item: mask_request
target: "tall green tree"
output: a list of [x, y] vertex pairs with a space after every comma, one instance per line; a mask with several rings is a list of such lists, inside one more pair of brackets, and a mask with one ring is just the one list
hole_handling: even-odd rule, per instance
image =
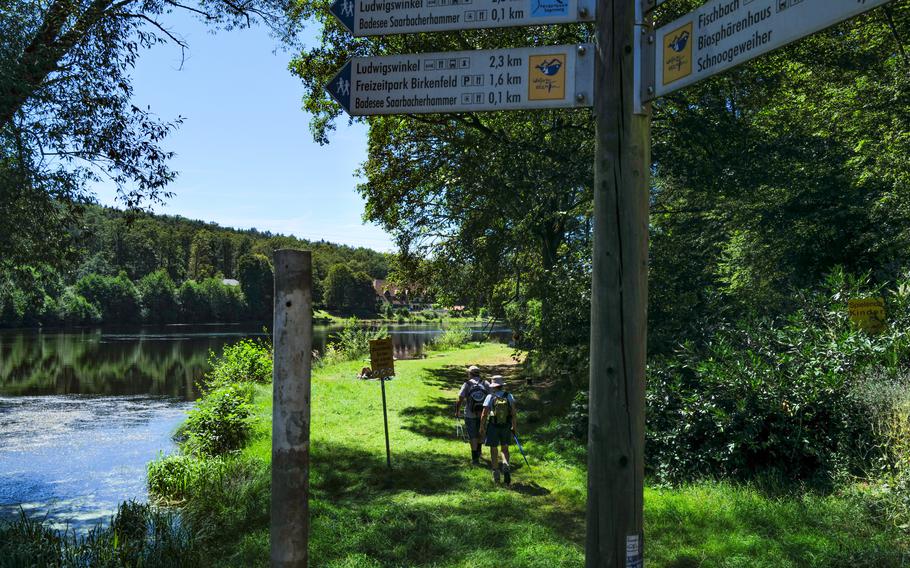
[[253, 254], [242, 257], [239, 262], [238, 274], [242, 289], [250, 310], [251, 317], [268, 320], [273, 311], [274, 276], [270, 261], [266, 256], [259, 254]]
[[[176, 174], [167, 164], [172, 154], [161, 145], [182, 119], [162, 121], [149, 109], [133, 105], [130, 73], [143, 49], [169, 42], [182, 51], [187, 45], [172, 31], [167, 18], [175, 11], [190, 12], [214, 28], [232, 29], [263, 21], [283, 39], [292, 38], [290, 3], [285, 0], [249, 0], [237, 3], [229, 0], [54, 0], [42, 1], [0, 0], [0, 231], [0, 257], [9, 262], [36, 261], [30, 246], [41, 252], [66, 242], [66, 230], [79, 206], [90, 198], [89, 183], [104, 179], [114, 182], [121, 200], [128, 208], [158, 202], [170, 195], [166, 188]], [[49, 261], [61, 262], [62, 255], [49, 255]]]

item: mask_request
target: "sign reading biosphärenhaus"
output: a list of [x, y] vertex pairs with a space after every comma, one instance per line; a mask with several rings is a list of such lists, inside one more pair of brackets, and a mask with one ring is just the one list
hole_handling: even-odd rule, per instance
[[409, 33], [566, 23], [594, 20], [595, 0], [335, 0], [329, 9], [354, 36], [373, 36]]
[[656, 75], [653, 95], [658, 97], [694, 83], [876, 7], [887, 3], [892, 0], [714, 0], [656, 31]]
[[434, 53], [351, 59], [327, 86], [328, 93], [352, 116], [515, 110], [549, 108], [584, 107], [592, 105], [593, 85], [593, 51], [591, 45], [566, 45], [545, 47]]

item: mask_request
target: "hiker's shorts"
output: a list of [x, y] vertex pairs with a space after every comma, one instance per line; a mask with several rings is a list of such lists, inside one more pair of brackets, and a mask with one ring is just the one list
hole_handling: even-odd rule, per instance
[[510, 445], [512, 435], [511, 430], [511, 425], [502, 425], [488, 424], [486, 431], [486, 436], [484, 444], [491, 447], [506, 446]]
[[480, 425], [480, 417], [464, 417], [465, 424], [465, 428], [469, 439], [473, 440], [480, 437], [479, 433]]

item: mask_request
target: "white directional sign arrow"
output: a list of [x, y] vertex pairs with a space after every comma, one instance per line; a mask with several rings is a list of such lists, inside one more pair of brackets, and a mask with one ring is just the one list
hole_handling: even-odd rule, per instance
[[593, 99], [593, 49], [590, 44], [543, 47], [434, 53], [350, 59], [326, 87], [328, 93], [352, 116], [489, 111], [580, 107], [591, 106]]
[[713, 0], [673, 22], [658, 29], [656, 33], [656, 51], [655, 78], [644, 98], [661, 96], [692, 84], [869, 10], [892, 0]]
[[567, 23], [594, 20], [596, 0], [334, 0], [329, 9], [354, 36], [374, 36], [395, 34], [550, 24]]

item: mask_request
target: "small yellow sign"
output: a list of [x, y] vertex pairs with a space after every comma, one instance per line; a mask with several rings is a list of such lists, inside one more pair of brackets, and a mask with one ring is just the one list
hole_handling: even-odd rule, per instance
[[528, 100], [532, 101], [541, 100], [563, 100], [566, 95], [566, 53], [550, 55], [533, 55], [529, 57], [529, 85]]
[[394, 376], [394, 351], [392, 338], [384, 338], [386, 339], [370, 340], [371, 378], [386, 378]]
[[691, 75], [692, 71], [692, 57], [694, 40], [693, 35], [693, 22], [690, 21], [684, 25], [666, 34], [663, 40], [663, 82], [664, 86]]
[[883, 298], [866, 298], [864, 299], [851, 299], [848, 303], [848, 309], [850, 320], [855, 327], [871, 334], [878, 334], [885, 330], [885, 307]]

